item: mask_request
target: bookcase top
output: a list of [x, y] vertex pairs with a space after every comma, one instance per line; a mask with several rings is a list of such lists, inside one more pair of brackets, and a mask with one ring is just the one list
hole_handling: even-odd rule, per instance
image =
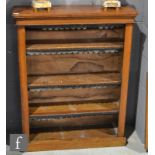
[[[129, 6], [118, 8], [120, 9], [112, 8], [104, 9], [103, 7], [99, 6], [53, 6], [50, 11], [44, 10], [39, 11], [35, 12], [32, 7], [24, 6], [13, 7], [13, 12], [12, 14], [14, 18], [18, 21], [17, 25], [19, 25], [22, 23], [19, 21], [24, 20], [40, 20], [63, 19], [79, 19], [77, 20], [84, 19], [130, 19], [130, 22], [133, 22], [137, 14], [137, 11], [133, 8]], [[23, 21], [23, 25], [25, 25], [24, 23]]]

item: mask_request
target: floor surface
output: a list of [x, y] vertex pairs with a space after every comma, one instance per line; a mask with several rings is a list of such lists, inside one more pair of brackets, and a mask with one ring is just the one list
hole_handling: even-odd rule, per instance
[[86, 149], [81, 149], [71, 150], [53, 151], [49, 151], [35, 152], [21, 153], [17, 152], [9, 151], [9, 146], [7, 146], [7, 150], [6, 155], [148, 155], [144, 149], [144, 146], [139, 139], [135, 131], [130, 137], [128, 140], [128, 145], [123, 147], [108, 147], [104, 148]]

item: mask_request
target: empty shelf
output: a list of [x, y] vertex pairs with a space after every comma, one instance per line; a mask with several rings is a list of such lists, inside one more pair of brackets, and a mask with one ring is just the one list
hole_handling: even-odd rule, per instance
[[28, 79], [28, 84], [29, 88], [38, 87], [45, 87], [58, 86], [83, 85], [92, 85], [109, 84], [120, 84], [120, 74], [118, 73], [111, 73], [107, 74], [89, 74], [71, 75], [62, 75], [44, 76], [29, 76]]
[[123, 43], [121, 42], [112, 42], [108, 43], [110, 42], [104, 43], [97, 42], [95, 43], [70, 43], [66, 44], [68, 43], [62, 44], [28, 44], [26, 48], [27, 48], [27, 51], [44, 50], [59, 50], [74, 49], [103, 49], [101, 48], [105, 49], [104, 48], [106, 49], [110, 48], [110, 49], [114, 48], [119, 49], [123, 48]]
[[60, 115], [71, 114], [88, 113], [104, 112], [109, 113], [115, 113], [119, 111], [119, 106], [118, 102], [113, 102], [111, 103], [85, 103], [75, 104], [59, 105], [43, 106], [30, 107], [30, 116], [37, 116]]
[[30, 138], [31, 140], [29, 144], [28, 150], [30, 151], [34, 151], [39, 150], [37, 151], [50, 150], [69, 149], [80, 148], [99, 147], [118, 146], [125, 145], [126, 143], [126, 139], [123, 137], [117, 137], [115, 132], [113, 128], [98, 128], [96, 129], [85, 129], [77, 130], [61, 131], [41, 132], [36, 132], [30, 135]]
[[34, 118], [30, 119], [30, 126], [32, 130], [38, 129], [42, 129], [53, 128], [51, 129], [58, 128], [72, 128], [79, 127], [84, 126], [82, 127], [91, 126], [103, 126], [107, 125], [107, 126], [112, 124], [113, 123], [117, 124], [117, 120], [118, 116], [113, 114], [109, 115], [104, 115], [104, 118], [102, 114], [100, 115], [90, 116], [72, 117], [68, 117], [64, 118], [64, 117], [57, 119], [54, 118], [46, 119], [43, 117], [42, 117], [43, 119]]

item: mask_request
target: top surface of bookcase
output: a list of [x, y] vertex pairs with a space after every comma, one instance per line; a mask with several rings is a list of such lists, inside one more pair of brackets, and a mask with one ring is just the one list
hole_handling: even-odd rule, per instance
[[[16, 7], [14, 7], [13, 12], [13, 16], [16, 20], [16, 24], [19, 25], [50, 25], [50, 24], [55, 22], [55, 20], [60, 20], [62, 21], [57, 24], [62, 24], [66, 22], [70, 25], [69, 20], [75, 19], [75, 24], [78, 24], [79, 20], [82, 20], [81, 24], [85, 24], [85, 22], [89, 24], [95, 23], [97, 24], [102, 23], [133, 23], [134, 19], [137, 14], [136, 10], [133, 8], [128, 6], [119, 8], [120, 9], [108, 8], [106, 11], [103, 7], [99, 6], [55, 6], [49, 11], [43, 10], [36, 12], [34, 11], [32, 7], [20, 6]], [[39, 20], [45, 21], [43, 22], [39, 22]], [[98, 19], [98, 23], [94, 22], [97, 21]], [[83, 20], [87, 19], [87, 21]]]

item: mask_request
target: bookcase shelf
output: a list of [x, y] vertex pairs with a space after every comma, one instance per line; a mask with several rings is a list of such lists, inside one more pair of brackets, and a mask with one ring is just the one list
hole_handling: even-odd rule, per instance
[[75, 75], [61, 75], [39, 76], [32, 76], [28, 77], [28, 86], [29, 88], [44, 87], [63, 86], [72, 86], [89, 85], [97, 85], [120, 84], [120, 74], [118, 73], [110, 73], [108, 74], [81, 74]]
[[119, 110], [119, 106], [117, 102], [112, 102], [114, 103], [88, 103], [72, 104], [59, 105], [45, 106], [40, 106], [30, 107], [30, 116], [35, 116], [42, 115], [40, 116], [53, 115], [61, 115], [70, 114], [87, 113], [100, 112], [113, 113], [117, 113]]
[[81, 148], [100, 147], [116, 146], [125, 145], [126, 141], [125, 138], [121, 137], [117, 137], [113, 128], [95, 128], [97, 129], [93, 129], [73, 130], [60, 131], [52, 132], [53, 131], [45, 132], [39, 132], [31, 134], [31, 141], [29, 145], [29, 150], [31, 151], [35, 151], [36, 149], [40, 151], [49, 150], [53, 150], [68, 149], [72, 148], [73, 149]]
[[33, 44], [27, 45], [27, 51], [31, 51], [35, 50], [33, 51], [42, 50], [64, 50], [69, 49], [67, 50], [73, 49], [71, 50], [80, 49], [110, 49], [108, 48], [112, 49], [114, 48], [118, 49], [123, 48], [123, 43], [119, 42], [121, 43], [117, 42], [119, 43], [115, 42], [117, 43], [113, 42], [115, 43], [110, 42], [112, 43], [102, 43], [96, 42], [94, 43], [67, 43], [61, 44], [63, 43], [55, 44], [45, 44], [47, 43], [41, 44]]

